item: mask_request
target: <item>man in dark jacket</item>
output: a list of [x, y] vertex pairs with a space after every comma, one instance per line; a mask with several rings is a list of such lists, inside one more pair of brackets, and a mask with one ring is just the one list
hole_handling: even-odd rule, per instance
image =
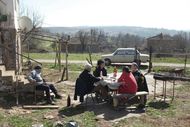
[[105, 69], [105, 65], [104, 61], [100, 59], [100, 60], [97, 61], [97, 66], [94, 72], [93, 73], [94, 76], [96, 77], [107, 76], [107, 70]]
[[146, 80], [145, 76], [139, 71], [138, 66], [134, 61], [131, 66], [131, 69], [132, 73], [134, 76], [137, 82], [138, 86], [138, 91], [144, 91], [149, 92]]
[[84, 68], [84, 71], [80, 74], [78, 79], [77, 79], [75, 87], [75, 91], [74, 100], [77, 100], [77, 95], [80, 96], [80, 102], [83, 102], [84, 100], [84, 95], [92, 92], [93, 91], [95, 86], [94, 87], [94, 83], [100, 81], [100, 79], [94, 76], [90, 73], [91, 71], [92, 65], [88, 64], [86, 64]]
[[[138, 86], [138, 91], [137, 89], [138, 93], [140, 91], [144, 91], [149, 92], [145, 76], [140, 72], [138, 68], [139, 68], [137, 64], [134, 62], [133, 62], [131, 66], [131, 69], [132, 73], [134, 76], [137, 82]], [[137, 107], [139, 108], [143, 108], [146, 106], [143, 104], [141, 104]], [[144, 96], [145, 100], [144, 101], [146, 105], [147, 98], [145, 94], [145, 98]]]

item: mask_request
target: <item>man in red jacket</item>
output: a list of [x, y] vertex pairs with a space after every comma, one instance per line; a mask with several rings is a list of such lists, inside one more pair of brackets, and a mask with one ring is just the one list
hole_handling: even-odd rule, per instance
[[138, 89], [136, 80], [132, 73], [130, 72], [128, 67], [127, 66], [123, 68], [123, 70], [122, 74], [118, 80], [118, 82], [121, 82], [121, 84], [118, 89], [118, 93], [120, 93], [113, 98], [114, 107], [117, 107], [119, 103], [120, 104], [124, 104], [128, 99], [136, 94], [137, 90]]

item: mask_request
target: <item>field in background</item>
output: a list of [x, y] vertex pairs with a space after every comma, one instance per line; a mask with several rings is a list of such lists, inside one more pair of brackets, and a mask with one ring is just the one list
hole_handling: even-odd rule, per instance
[[[159, 58], [153, 57], [152, 62], [159, 63], [182, 63], [182, 65], [185, 61], [185, 58], [183, 57], [161, 57]], [[48, 59], [52, 60], [50, 59], [54, 60], [55, 58], [55, 53], [30, 53], [30, 57], [34, 59]], [[89, 54], [87, 53], [69, 53], [68, 61], [69, 60], [80, 60], [82, 61], [87, 59], [85, 58], [89, 58]], [[102, 54], [100, 53], [92, 53], [92, 60], [94, 61], [98, 61], [96, 60], [100, 59]], [[63, 52], [61, 55], [62, 60], [63, 59], [65, 59], [65, 55]], [[188, 58], [187, 61], [188, 64], [190, 64], [190, 58]], [[23, 54], [27, 56], [27, 53]]]
[[[56, 55], [54, 54], [56, 53], [30, 53], [30, 58], [37, 59], [50, 59], [54, 60]], [[89, 54], [87, 53], [69, 53], [68, 60], [86, 60], [86, 58], [89, 58]], [[92, 60], [97, 60], [101, 58], [101, 54], [99, 53], [93, 53], [92, 56]], [[61, 53], [61, 58], [64, 59], [65, 59], [65, 54], [63, 53]], [[25, 56], [27, 56], [27, 53], [24, 53]]]

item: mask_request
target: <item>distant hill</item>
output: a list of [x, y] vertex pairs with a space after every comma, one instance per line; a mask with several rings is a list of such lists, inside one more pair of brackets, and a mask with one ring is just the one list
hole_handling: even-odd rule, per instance
[[95, 28], [103, 30], [103, 31], [112, 35], [117, 35], [119, 33], [127, 33], [140, 36], [143, 37], [149, 37], [154, 36], [162, 32], [163, 34], [167, 34], [172, 35], [176, 34], [181, 31], [173, 30], [164, 29], [150, 28], [139, 27], [127, 26], [107, 26], [97, 27], [99, 26], [95, 27], [88, 27], [83, 26], [79, 27], [45, 27], [42, 29], [50, 31], [52, 33], [60, 33], [73, 34], [80, 30], [84, 30], [88, 31], [92, 28]]

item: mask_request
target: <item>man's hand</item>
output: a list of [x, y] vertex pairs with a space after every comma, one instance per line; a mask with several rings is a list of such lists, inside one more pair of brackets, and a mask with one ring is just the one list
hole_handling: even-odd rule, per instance
[[37, 81], [34, 79], [32, 79], [31, 82], [34, 83]]

